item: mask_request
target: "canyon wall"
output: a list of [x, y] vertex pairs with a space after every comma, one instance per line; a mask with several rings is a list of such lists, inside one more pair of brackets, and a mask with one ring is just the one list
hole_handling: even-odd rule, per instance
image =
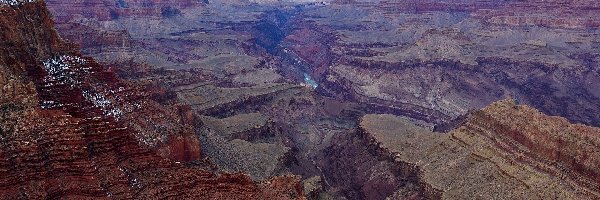
[[[198, 139], [191, 125], [192, 121], [186, 107], [175, 109], [160, 104], [149, 97], [149, 91], [138, 88], [135, 84], [119, 80], [115, 73], [100, 65], [91, 58], [80, 55], [74, 46], [63, 42], [54, 30], [52, 20], [43, 0], [19, 5], [0, 5], [0, 34], [2, 48], [0, 82], [2, 89], [0, 128], [1, 141], [0, 150], [0, 194], [7, 199], [30, 198], [141, 198], [172, 198], [176, 196], [184, 198], [233, 199], [260, 198], [288, 199], [303, 198], [295, 177], [278, 177], [263, 183], [253, 182], [249, 177], [239, 174], [215, 174], [201, 162], [179, 163], [202, 159]], [[142, 122], [152, 118], [157, 118], [149, 122]]]
[[365, 134], [370, 144], [376, 146], [400, 163], [414, 166], [413, 179], [429, 191], [434, 191], [429, 198], [437, 199], [492, 198], [523, 199], [598, 199], [597, 157], [595, 149], [598, 142], [598, 128], [571, 124], [563, 118], [547, 116], [531, 107], [516, 104], [511, 100], [503, 100], [470, 114], [461, 126], [447, 134], [434, 133], [397, 116], [389, 115], [366, 115], [361, 121], [361, 132]]
[[[295, 174], [302, 177], [305, 193], [312, 198], [382, 199], [421, 199], [494, 197], [543, 199], [548, 198], [595, 199], [597, 194], [593, 140], [579, 134], [594, 129], [573, 123], [595, 126], [600, 125], [600, 78], [598, 71], [600, 40], [594, 24], [596, 7], [592, 1], [575, 1], [571, 4], [552, 1], [339, 1], [300, 4], [281, 2], [255, 4], [232, 1], [214, 1], [190, 5], [172, 5], [164, 15], [158, 12], [170, 2], [149, 4], [126, 0], [127, 8], [111, 2], [97, 3], [90, 7], [95, 12], [87, 12], [82, 2], [47, 1], [57, 17], [57, 29], [63, 38], [81, 45], [83, 54], [94, 58], [118, 74], [136, 92], [98, 92], [114, 103], [117, 97], [133, 104], [118, 108], [124, 113], [118, 121], [135, 130], [135, 139], [146, 148], [155, 149], [160, 156], [177, 161], [202, 160], [192, 162], [223, 173], [245, 173], [254, 180], [270, 180], [280, 175]], [[380, 143], [394, 141], [396, 136], [405, 136], [408, 129], [423, 133], [383, 148]], [[508, 98], [530, 107], [515, 106], [507, 102], [493, 103]], [[542, 130], [558, 122], [567, 127], [550, 131]], [[387, 136], [372, 136], [387, 127]], [[556, 120], [545, 115], [561, 116], [567, 119]], [[365, 128], [370, 120], [372, 132]], [[127, 113], [142, 113], [141, 118]], [[563, 145], [571, 150], [560, 150]]]

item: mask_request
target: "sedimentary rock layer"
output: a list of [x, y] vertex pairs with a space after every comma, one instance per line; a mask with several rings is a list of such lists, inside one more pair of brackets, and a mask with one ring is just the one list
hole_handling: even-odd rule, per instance
[[417, 126], [406, 120], [392, 115], [366, 115], [361, 121], [361, 131], [369, 137], [371, 142], [393, 157], [398, 162], [414, 166], [416, 170], [417, 182], [430, 192], [429, 198], [457, 199], [472, 198], [533, 199], [597, 199], [599, 194], [597, 174], [598, 164], [598, 136], [600, 129], [570, 123], [563, 118], [547, 116], [540, 112], [527, 106], [517, 105], [511, 100], [504, 100], [493, 104], [479, 111], [472, 112], [461, 126], [447, 134], [434, 133]]
[[[565, 145], [572, 139], [588, 145], [587, 138], [563, 137], [546, 133], [539, 135], [532, 129], [522, 133], [517, 126], [509, 129], [501, 117], [517, 115], [517, 110], [498, 116], [483, 111], [472, 113], [496, 101], [510, 97], [550, 115], [562, 116], [573, 122], [600, 126], [600, 77], [598, 72], [600, 60], [600, 38], [596, 28], [597, 3], [590, 1], [500, 1], [492, 0], [470, 1], [340, 1], [300, 4], [275, 3], [259, 5], [237, 0], [211, 1], [191, 5], [168, 5], [174, 1], [123, 1], [103, 1], [48, 1], [58, 20], [58, 29], [62, 36], [81, 45], [84, 53], [106, 63], [137, 88], [113, 96], [103, 91], [118, 91], [118, 87], [99, 91], [112, 102], [118, 97], [134, 103], [121, 109], [127, 127], [141, 130], [134, 133], [144, 146], [157, 149], [161, 156], [182, 161], [202, 157], [215, 162], [217, 170], [246, 172], [256, 179], [264, 179], [275, 174], [290, 173], [302, 175], [308, 191], [324, 191], [340, 198], [356, 199], [449, 198], [466, 198], [475, 195], [514, 195], [505, 197], [523, 197], [515, 190], [531, 191], [532, 197], [595, 197], [592, 157], [595, 147], [569, 145], [569, 149], [587, 150], [555, 151], [544, 147]], [[394, 155], [371, 143], [370, 136], [357, 127], [358, 119], [368, 113], [384, 113], [398, 115], [425, 128], [429, 134], [418, 142], [429, 148], [431, 142], [447, 144], [421, 156], [440, 169], [431, 169], [416, 162], [398, 161]], [[504, 161], [512, 163], [535, 183], [519, 184], [523, 176], [507, 177], [512, 168]], [[198, 142], [179, 132], [201, 134], [202, 151], [188, 150]], [[451, 182], [423, 178], [422, 173], [439, 175], [457, 181]], [[546, 183], [559, 192], [552, 194], [537, 187]], [[494, 160], [487, 161], [469, 152], [479, 155], [490, 152]], [[452, 132], [452, 136], [432, 134], [430, 130]], [[464, 185], [464, 190], [448, 189], [445, 185]], [[416, 148], [414, 142], [403, 142], [405, 149]], [[470, 170], [464, 173], [452, 163], [458, 163]], [[29, 86], [9, 86], [4, 90], [11, 91]], [[448, 151], [445, 147], [458, 149], [460, 156]], [[137, 112], [148, 118], [141, 118], [126, 114]], [[463, 177], [453, 177], [450, 172], [460, 174], [473, 174]], [[477, 183], [499, 183], [497, 188]], [[484, 137], [479, 128], [495, 136]], [[556, 177], [569, 177], [567, 182], [557, 181]], [[483, 150], [474, 148], [480, 143], [487, 148]], [[461, 132], [473, 133], [473, 140]], [[134, 109], [142, 99], [143, 108]], [[519, 120], [527, 122], [527, 116], [519, 116]], [[559, 186], [570, 181], [572, 186]], [[312, 197], [325, 194], [312, 192]], [[509, 191], [501, 194], [499, 188]]]
[[[0, 84], [3, 94], [0, 103], [0, 196], [9, 199], [27, 198], [34, 199], [75, 198], [137, 198], [141, 199], [156, 198], [254, 199], [280, 199], [301, 198], [302, 192], [295, 177], [280, 177], [261, 184], [252, 181], [249, 177], [239, 174], [215, 174], [199, 165], [181, 163], [167, 160], [190, 161], [200, 159], [199, 144], [194, 136], [193, 128], [184, 128], [192, 122], [187, 108], [181, 107], [172, 111], [147, 97], [142, 90], [119, 80], [116, 75], [90, 58], [82, 57], [72, 46], [62, 42], [53, 29], [53, 23], [43, 1], [14, 6], [0, 6], [0, 56]], [[163, 120], [132, 128], [127, 122], [154, 116]], [[143, 141], [153, 133], [167, 134], [167, 139], [157, 143], [157, 148]], [[175, 128], [175, 132], [156, 130], [150, 127]]]

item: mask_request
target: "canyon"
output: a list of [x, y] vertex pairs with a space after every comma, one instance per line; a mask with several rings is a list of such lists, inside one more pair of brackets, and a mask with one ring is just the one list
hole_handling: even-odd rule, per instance
[[[115, 73], [100, 65], [91, 58], [82, 56], [74, 46], [62, 41], [52, 27], [53, 21], [42, 1], [13, 6], [2, 6], [0, 12], [0, 26], [2, 30], [2, 83], [3, 89], [1, 126], [2, 146], [0, 153], [0, 194], [5, 199], [88, 198], [171, 198], [177, 196], [189, 198], [225, 198], [232, 199], [255, 198], [302, 198], [297, 179], [293, 177], [274, 177], [268, 182], [256, 183], [243, 174], [217, 174], [202, 162], [199, 142], [194, 132], [193, 120], [188, 107], [173, 105], [164, 106], [152, 99], [153, 93], [160, 94], [157, 88], [146, 89], [141, 85], [120, 81]], [[199, 161], [184, 165], [181, 161]]]
[[470, 1], [299, 1], [211, 0], [129, 0], [73, 1], [48, 0], [44, 1], [0, 1], [0, 178], [0, 194], [7, 199], [73, 198], [204, 199], [600, 199], [600, 68], [599, 4], [593, 1], [506, 1], [492, 0]]

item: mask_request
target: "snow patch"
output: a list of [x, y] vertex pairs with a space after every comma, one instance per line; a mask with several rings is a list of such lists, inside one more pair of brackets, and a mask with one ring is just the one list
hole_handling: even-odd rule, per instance
[[88, 91], [83, 90], [83, 96], [89, 101], [91, 102], [97, 107], [105, 108], [111, 104], [111, 101], [109, 100], [103, 95], [99, 93], [95, 93]]
[[[73, 75], [75, 75], [77, 69], [72, 68], [72, 64], [77, 64], [81, 65], [86, 64], [86, 60], [77, 56], [64, 55], [46, 60], [43, 64], [44, 68], [48, 74], [46, 78], [47, 81], [58, 82], [58, 84], [65, 84], [72, 85], [81, 84], [81, 82], [75, 79]], [[51, 82], [50, 85], [54, 85]]]
[[118, 120], [123, 114], [122, 110], [118, 108], [110, 107], [112, 103], [106, 96], [100, 93], [93, 92], [86, 90], [82, 91], [84, 98], [92, 103], [96, 107], [100, 108], [106, 116], [111, 116]]
[[38, 0], [0, 0], [0, 6], [8, 5], [13, 6], [19, 6], [24, 4], [26, 3], [35, 2]]
[[60, 103], [55, 101], [51, 101], [45, 100], [40, 103], [40, 107], [43, 109], [52, 109], [54, 108], [63, 106], [64, 105]]

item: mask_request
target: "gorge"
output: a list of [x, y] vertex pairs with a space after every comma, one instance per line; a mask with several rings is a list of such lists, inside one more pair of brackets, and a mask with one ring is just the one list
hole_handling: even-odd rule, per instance
[[226, 0], [142, 0], [20, 1], [0, 1], [0, 197], [7, 199], [70, 199], [93, 198], [130, 199], [594, 199], [600, 198], [600, 35], [598, 31], [600, 4], [594, 1], [503, 1], [495, 0], [461, 1], [290, 1]]

